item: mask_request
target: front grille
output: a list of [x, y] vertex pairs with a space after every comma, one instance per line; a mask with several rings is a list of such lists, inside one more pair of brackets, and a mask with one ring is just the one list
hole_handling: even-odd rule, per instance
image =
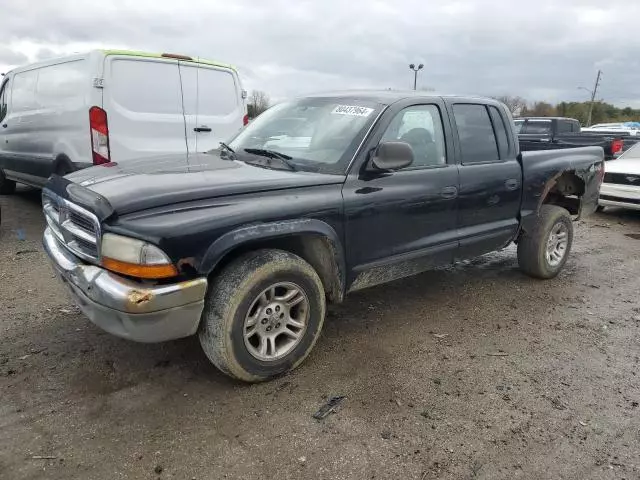
[[608, 195], [600, 195], [600, 200], [605, 200], [623, 203], [632, 204], [640, 204], [640, 199], [633, 199], [627, 198]]
[[93, 263], [98, 263], [100, 254], [100, 223], [95, 215], [83, 208], [45, 189], [43, 193], [43, 209], [48, 226], [60, 242], [71, 252], [81, 258]]
[[640, 175], [629, 174], [617, 173], [605, 173], [603, 182], [606, 183], [615, 184], [640, 186]]

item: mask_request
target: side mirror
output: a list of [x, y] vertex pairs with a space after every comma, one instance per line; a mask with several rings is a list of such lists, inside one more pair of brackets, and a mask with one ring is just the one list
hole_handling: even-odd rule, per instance
[[380, 144], [374, 152], [370, 164], [371, 169], [378, 171], [398, 170], [410, 166], [414, 160], [414, 155], [412, 147], [408, 143], [402, 142], [385, 142]]

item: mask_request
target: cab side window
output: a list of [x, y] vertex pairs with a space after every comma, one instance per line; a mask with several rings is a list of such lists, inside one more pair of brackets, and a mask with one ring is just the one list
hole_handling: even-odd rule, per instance
[[414, 161], [411, 167], [425, 167], [442, 165], [446, 164], [446, 152], [442, 121], [439, 109], [436, 105], [416, 105], [404, 109], [396, 115], [387, 128], [380, 142], [394, 141], [407, 143], [412, 147], [414, 154]]
[[7, 80], [0, 88], [0, 123], [6, 117], [8, 108], [8, 87], [9, 81]]

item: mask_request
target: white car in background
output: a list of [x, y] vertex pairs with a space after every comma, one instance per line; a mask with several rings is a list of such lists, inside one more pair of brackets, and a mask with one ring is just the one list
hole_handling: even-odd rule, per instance
[[603, 183], [600, 190], [599, 206], [604, 207], [619, 207], [640, 210], [640, 143], [635, 145], [614, 161], [606, 162], [605, 167], [606, 170]]
[[589, 133], [612, 134], [612, 135], [635, 136], [640, 134], [640, 130], [636, 127], [626, 125], [622, 123], [607, 123], [603, 124], [598, 124], [588, 127], [582, 127], [580, 132]]
[[218, 148], [220, 143], [232, 138], [248, 121], [244, 91], [236, 70], [227, 65], [176, 54], [155, 54], [117, 50], [96, 50], [91, 52], [47, 61], [16, 68], [0, 79], [0, 194], [12, 193], [17, 182], [41, 188], [52, 173], [62, 175], [93, 165], [124, 163], [141, 158], [172, 154], [183, 154], [185, 158], [193, 154]]

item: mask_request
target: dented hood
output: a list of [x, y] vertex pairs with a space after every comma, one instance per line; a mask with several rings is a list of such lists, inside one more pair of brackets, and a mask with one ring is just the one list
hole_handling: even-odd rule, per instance
[[186, 157], [177, 155], [154, 157], [103, 166], [97, 166], [75, 172], [63, 178], [53, 177], [46, 187], [62, 196], [90, 208], [104, 218], [114, 212], [121, 215], [146, 209], [184, 202], [224, 196], [309, 186], [344, 183], [344, 176], [310, 172], [266, 169], [236, 161], [224, 160], [214, 154], [203, 154]]

